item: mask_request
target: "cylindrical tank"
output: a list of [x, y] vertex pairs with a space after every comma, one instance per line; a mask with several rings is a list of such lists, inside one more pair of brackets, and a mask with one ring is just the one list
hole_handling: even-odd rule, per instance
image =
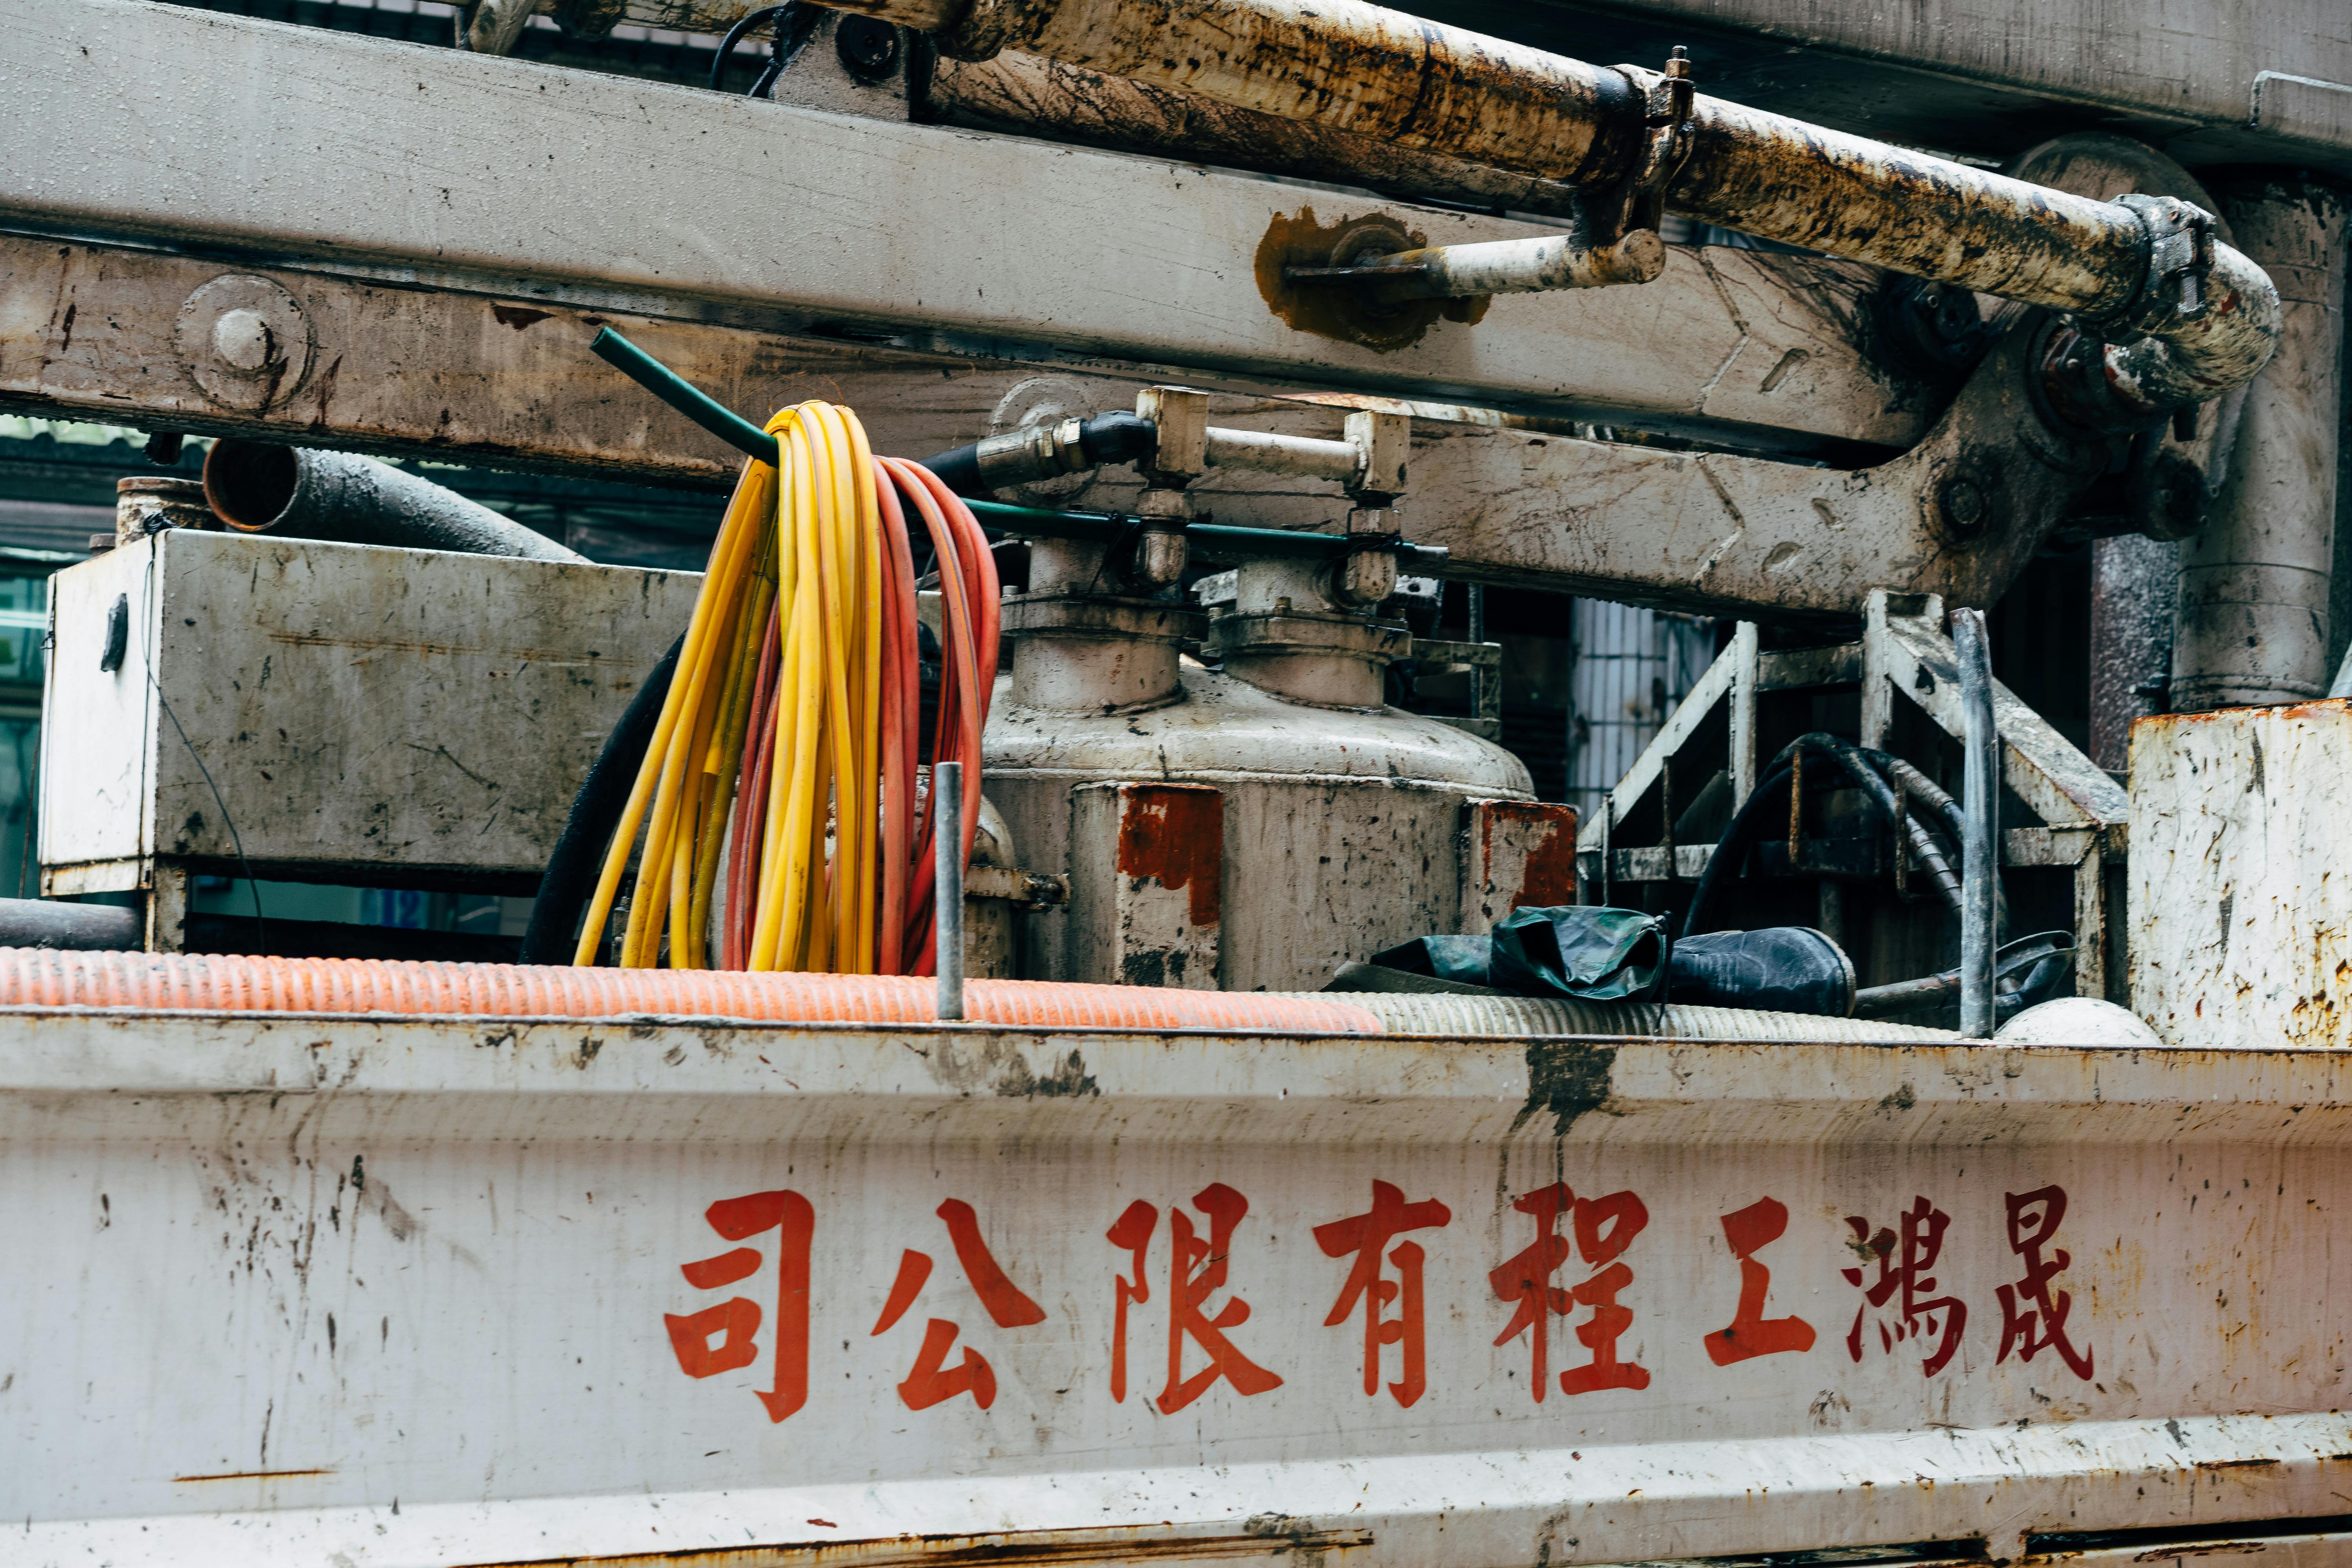
[[[1235, 990], [1314, 989], [1339, 965], [1414, 935], [1462, 929], [1464, 803], [1475, 799], [1531, 799], [1529, 774], [1516, 756], [1458, 728], [1379, 704], [1378, 668], [1410, 647], [1402, 626], [1334, 611], [1296, 564], [1244, 567], [1230, 615], [1242, 633], [1221, 672], [1181, 654], [1181, 642], [1215, 634], [1189, 604], [1103, 594], [1098, 551], [1042, 541], [1032, 556], [1031, 593], [1008, 602], [1005, 625], [1017, 644], [1013, 671], [1002, 683], [984, 740], [988, 795], [1005, 815], [1028, 868], [1069, 871], [1075, 887], [1128, 874], [1127, 866], [1073, 865], [1074, 788], [1127, 782], [1214, 787], [1222, 800], [1212, 965], [1194, 964], [1176, 984]], [[1027, 916], [1024, 968], [1029, 978], [1138, 978], [1102, 959], [1137, 933], [1101, 929], [1127, 919], [1116, 903], [1074, 896], [1070, 910]], [[1334, 694], [1370, 699], [1349, 705], [1317, 700]]]

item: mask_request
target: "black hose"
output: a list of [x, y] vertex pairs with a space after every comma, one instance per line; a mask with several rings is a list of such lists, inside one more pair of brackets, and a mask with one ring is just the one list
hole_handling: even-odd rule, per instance
[[659, 720], [686, 638], [682, 633], [650, 673], [614, 728], [578, 793], [543, 876], [521, 946], [520, 959], [523, 963], [570, 964], [575, 952], [577, 929], [602, 868], [604, 852], [616, 829]]
[[[747, 97], [766, 97], [778, 76], [805, 41], [815, 19], [813, 8], [793, 0], [785, 4], [759, 8], [744, 16], [727, 32], [713, 59], [709, 82], [710, 90], [722, 90], [724, 73], [740, 41], [761, 24], [772, 17], [777, 24], [770, 57]], [[788, 41], [788, 34], [798, 34]]]
[[1839, 737], [1814, 731], [1791, 742], [1768, 763], [1761, 781], [1727, 826], [1703, 870], [1680, 933], [1685, 938], [1702, 931], [1701, 919], [1729, 868], [1742, 858], [1749, 832], [1775, 788], [1791, 776], [1793, 761], [1801, 751], [1809, 750], [1830, 756], [1863, 792], [1890, 827], [1899, 820], [1906, 823], [1915, 853], [1940, 894], [1957, 914], [1962, 889], [1945, 856], [1919, 820], [1899, 811], [1894, 789], [1861, 749]]
[[955, 494], [965, 499], [987, 499], [992, 493], [982, 481], [978, 463], [979, 443], [970, 443], [922, 459], [920, 465], [934, 474]]
[[[1148, 460], [1157, 450], [1157, 430], [1152, 421], [1132, 413], [1115, 411], [1094, 416], [1080, 423], [1079, 450], [1088, 467], [1098, 468]], [[922, 464], [957, 494], [967, 499], [989, 500], [992, 492], [982, 480], [979, 465], [980, 442], [954, 447], [922, 460]]]
[[144, 947], [144, 920], [140, 910], [121, 906], [72, 903], [45, 900], [0, 899], [0, 947], [68, 950], [136, 952]]
[[1132, 413], [1114, 411], [1099, 414], [1083, 422], [1081, 428], [1081, 448], [1093, 466], [1113, 466], [1149, 459], [1157, 452], [1157, 433], [1154, 422]]

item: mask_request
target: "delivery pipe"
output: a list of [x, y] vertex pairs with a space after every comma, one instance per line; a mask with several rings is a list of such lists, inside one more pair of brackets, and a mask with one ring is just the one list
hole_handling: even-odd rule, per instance
[[2324, 182], [2273, 172], [2222, 195], [2238, 238], [2273, 272], [2284, 298], [2284, 328], [2273, 363], [2246, 392], [2233, 448], [2203, 528], [2180, 543], [2168, 708], [2176, 712], [2292, 702], [2331, 694], [2327, 658], [2342, 433], [2347, 206], [2343, 194]]
[[830, 0], [835, 6], [929, 32], [944, 55], [979, 60], [1012, 49], [1414, 151], [1555, 180], [1605, 198], [1630, 194], [1646, 177], [1670, 208], [1704, 222], [2065, 313], [2102, 345], [2056, 368], [2074, 417], [2102, 428], [2146, 424], [2145, 411], [2210, 399], [2251, 379], [2267, 363], [2280, 326], [2278, 296], [2262, 268], [2197, 226], [2184, 204], [2141, 198], [2096, 201], [1697, 94], [1680, 126], [1661, 123], [1653, 72], [1600, 67], [1351, 0], [1323, 0], [1312, 8], [1272, 0]]
[[347, 542], [584, 563], [588, 558], [440, 485], [370, 458], [226, 437], [215, 443], [203, 468], [205, 497], [215, 514], [236, 531]]

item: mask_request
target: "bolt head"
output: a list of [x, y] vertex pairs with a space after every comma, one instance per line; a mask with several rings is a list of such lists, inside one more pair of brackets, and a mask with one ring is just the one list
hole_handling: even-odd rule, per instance
[[276, 347], [271, 328], [265, 318], [252, 310], [239, 309], [225, 311], [215, 323], [212, 336], [213, 347], [217, 357], [229, 366], [248, 374], [256, 374], [267, 367], [274, 354]]
[[1970, 478], [1960, 476], [1947, 479], [1939, 489], [1938, 500], [1945, 524], [1953, 534], [1965, 537], [1979, 531], [1989, 521], [1990, 509], [1989, 498], [1981, 485]]

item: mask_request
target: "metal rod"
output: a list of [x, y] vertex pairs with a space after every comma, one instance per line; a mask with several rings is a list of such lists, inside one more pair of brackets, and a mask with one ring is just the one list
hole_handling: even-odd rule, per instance
[[[689, 420], [755, 459], [774, 464], [780, 452], [777, 440], [681, 378], [610, 327], [601, 330], [591, 349]], [[1194, 523], [1185, 531], [1198, 551], [1212, 555], [1336, 560], [1349, 552], [1350, 541], [1343, 535]], [[1038, 537], [1116, 541], [1135, 530], [1137, 519], [1113, 514], [1055, 510], [972, 500], [965, 503], [978, 520], [1009, 532]], [[1444, 548], [1400, 543], [1395, 547], [1400, 569], [1431, 576], [1444, 571], [1451, 556]], [[1314, 443], [1337, 447], [1343, 443]]]
[[939, 1019], [955, 1022], [965, 1018], [965, 963], [963, 919], [964, 856], [963, 852], [961, 763], [951, 761], [935, 764], [932, 779], [934, 811], [936, 936]]
[[1372, 257], [1342, 266], [1286, 268], [1286, 281], [1349, 285], [1382, 303], [1649, 283], [1661, 275], [1666, 260], [1664, 244], [1653, 230], [1638, 230], [1608, 246], [1588, 247], [1568, 235], [1431, 247]]
[[1963, 843], [1959, 1028], [1964, 1037], [1990, 1038], [1995, 1026], [1994, 965], [1997, 942], [1998, 818], [2000, 779], [2000, 741], [1992, 700], [1992, 679], [1989, 641], [1981, 611], [1965, 608], [1955, 611], [1951, 616], [1963, 715]]

